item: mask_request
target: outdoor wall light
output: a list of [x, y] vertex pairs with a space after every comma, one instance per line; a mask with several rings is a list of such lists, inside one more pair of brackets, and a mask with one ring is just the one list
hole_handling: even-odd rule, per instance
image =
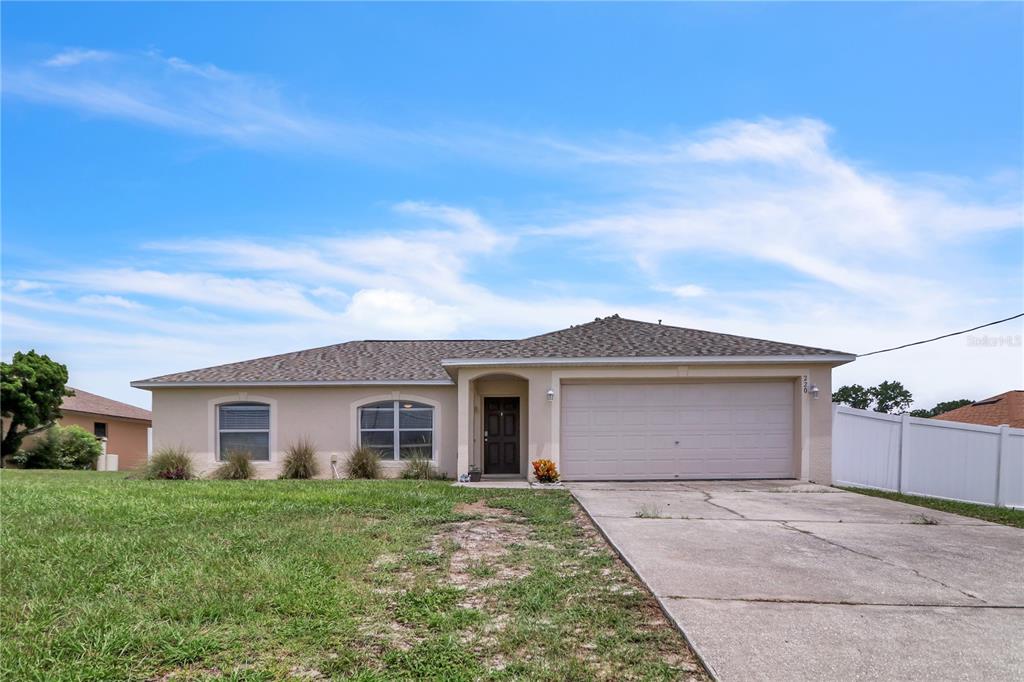
[[820, 393], [820, 389], [815, 384], [811, 384], [809, 388], [809, 392], [813, 399], [818, 400]]
[[553, 401], [555, 394], [553, 388], [549, 388], [546, 393], [546, 397], [548, 401]]

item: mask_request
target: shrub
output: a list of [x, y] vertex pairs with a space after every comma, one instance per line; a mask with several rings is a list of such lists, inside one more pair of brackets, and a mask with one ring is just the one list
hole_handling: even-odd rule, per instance
[[10, 456], [9, 462], [16, 466], [28, 469], [53, 469], [58, 468], [59, 432], [59, 427], [54, 426], [47, 430], [44, 435], [40, 438], [27, 450], [21, 450]]
[[319, 471], [316, 459], [317, 452], [316, 447], [308, 438], [303, 437], [295, 443], [289, 446], [286, 452], [282, 470], [278, 478], [287, 479], [309, 479], [315, 477]]
[[380, 477], [381, 469], [379, 456], [377, 452], [367, 447], [361, 446], [352, 452], [345, 465], [346, 473], [348, 478], [357, 479], [375, 479]]
[[421, 457], [417, 457], [406, 461], [400, 475], [404, 479], [429, 480], [434, 480], [440, 478], [439, 474], [434, 469], [431, 460]]
[[25, 468], [36, 469], [93, 469], [98, 458], [102, 453], [102, 447], [99, 440], [83, 428], [76, 426], [54, 426], [47, 430], [46, 434], [29, 449], [18, 453], [11, 457], [12, 462]]
[[252, 478], [253, 470], [250, 453], [245, 451], [236, 450], [232, 450], [225, 455], [224, 462], [218, 468], [214, 470], [211, 476], [216, 479], [223, 480], [244, 480]]
[[152, 455], [146, 467], [145, 478], [150, 479], [181, 480], [188, 480], [194, 478], [192, 457], [184, 447], [166, 447], [158, 450]]
[[559, 474], [556, 466], [554, 462], [548, 459], [539, 459], [532, 461], [532, 465], [535, 477], [538, 482], [545, 483], [552, 483], [559, 481]]

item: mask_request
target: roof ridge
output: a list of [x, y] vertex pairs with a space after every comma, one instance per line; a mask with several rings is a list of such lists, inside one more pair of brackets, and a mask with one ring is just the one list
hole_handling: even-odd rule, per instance
[[[845, 355], [849, 353], [833, 349], [749, 336], [724, 332], [717, 332], [709, 330], [662, 323], [623, 317], [616, 313], [603, 317], [598, 317], [593, 320], [553, 331], [514, 340], [512, 341], [529, 341], [565, 332], [571, 330], [594, 325], [609, 320], [615, 320], [637, 324], [650, 328], [672, 329], [726, 337], [748, 341], [752, 340], [761, 342], [785, 345], [802, 348], [827, 351], [833, 353]], [[649, 335], [653, 335], [656, 329], [643, 329]]]
[[832, 353], [843, 354], [850, 354], [843, 351], [820, 347], [762, 338], [724, 332], [719, 332], [691, 327], [684, 327], [676, 325], [664, 324], [660, 322], [654, 323], [642, 320], [637, 320], [630, 318], [622, 318], [616, 315], [615, 318], [626, 321], [643, 324], [648, 326], [690, 331], [719, 336], [725, 336], [746, 341], [752, 340], [762, 342], [787, 345], [797, 347], [828, 351]]
[[515, 341], [520, 339], [487, 339], [482, 338], [478, 339], [365, 339], [348, 341], [344, 343], [358, 343], [363, 342], [386, 343], [420, 343], [424, 342], [435, 343], [450, 343], [473, 342], [502, 342]]

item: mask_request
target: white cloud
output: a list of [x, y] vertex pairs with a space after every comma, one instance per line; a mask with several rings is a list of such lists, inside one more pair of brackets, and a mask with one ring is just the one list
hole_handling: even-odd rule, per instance
[[476, 292], [463, 278], [471, 260], [493, 253], [500, 247], [511, 248], [516, 240], [502, 235], [472, 211], [447, 205], [406, 202], [394, 206], [397, 213], [415, 218], [419, 228], [385, 232], [377, 230], [359, 230], [360, 236], [298, 239], [292, 238], [286, 243], [258, 243], [251, 240], [194, 240], [149, 244], [150, 248], [168, 253], [185, 254], [208, 259], [210, 265], [254, 271], [275, 273], [305, 282], [316, 288], [328, 283], [359, 288], [396, 290], [404, 288], [416, 292], [427, 290], [439, 296], [462, 300]]
[[248, 278], [231, 278], [209, 273], [187, 273], [125, 268], [103, 269], [96, 268], [52, 274], [53, 281], [89, 290], [144, 295], [167, 300], [200, 304], [214, 308], [296, 317], [327, 319], [331, 314], [312, 303], [306, 296], [303, 288], [291, 283], [272, 280], [260, 280]]
[[[357, 338], [514, 337], [544, 332], [610, 314], [858, 352], [924, 338], [1014, 312], [1022, 306], [1020, 263], [994, 267], [987, 253], [974, 250], [978, 234], [1021, 229], [1019, 196], [994, 201], [986, 184], [925, 176], [897, 177], [864, 168], [832, 148], [826, 124], [801, 118], [793, 121], [734, 121], [663, 141], [620, 138], [595, 144], [541, 137], [518, 144], [515, 163], [529, 158], [599, 189], [614, 182], [616, 193], [591, 192], [591, 203], [529, 212], [529, 225], [497, 222], [470, 208], [420, 200], [394, 205], [401, 227], [384, 231], [373, 225], [341, 225], [335, 236], [307, 236], [283, 230], [287, 239], [222, 238], [147, 245], [161, 266], [144, 269], [113, 267], [69, 268], [5, 285], [4, 348], [45, 339], [89, 376], [111, 377], [105, 361], [122, 363], [124, 380]], [[926, 406], [947, 398], [997, 393], [1021, 378], [1020, 349], [983, 350], [952, 341], [931, 346], [868, 358], [836, 372], [837, 383], [902, 379]], [[217, 68], [149, 57], [189, 83], [231, 83], [236, 77]], [[157, 109], [137, 116], [169, 116], [168, 126], [191, 127], [189, 108], [144, 98], [131, 101]], [[152, 311], [130, 310], [111, 302], [142, 296]], [[97, 334], [97, 319], [119, 327], [119, 333]], [[75, 303], [80, 299], [97, 305], [90, 320]], [[509, 138], [498, 138], [488, 153], [506, 149]], [[652, 289], [672, 296], [649, 296]]]
[[919, 316], [934, 315], [965, 299], [962, 278], [951, 286], [943, 255], [959, 251], [962, 241], [976, 232], [1021, 229], [1020, 198], [1001, 201], [961, 199], [920, 177], [914, 182], [863, 170], [829, 148], [827, 126], [818, 121], [801, 119], [786, 121], [729, 122], [694, 134], [691, 142], [672, 140], [660, 156], [645, 146], [642, 152], [608, 155], [612, 163], [635, 163], [645, 157], [649, 162], [631, 170], [632, 177], [648, 178], [648, 186], [638, 188], [627, 201], [588, 209], [588, 215], [563, 221], [538, 232], [578, 241], [613, 257], [628, 257], [660, 281], [665, 263], [678, 256], [698, 257], [703, 254], [780, 266], [793, 279], [805, 276], [825, 286], [829, 296], [840, 290], [857, 296], [865, 303]]
[[669, 293], [678, 298], [684, 299], [701, 297], [709, 294], [705, 288], [695, 284], [686, 284], [672, 287], [656, 287], [657, 290], [663, 291]]
[[17, 293], [35, 291], [42, 292], [48, 292], [53, 288], [49, 283], [23, 279], [21, 280], [15, 280], [9, 283], [5, 282], [5, 287], [9, 290]]
[[460, 326], [462, 314], [455, 306], [439, 304], [431, 299], [408, 292], [382, 289], [365, 289], [355, 293], [346, 312], [346, 320], [358, 329], [379, 331], [386, 334], [414, 335], [421, 338], [456, 334]]
[[115, 53], [98, 50], [68, 49], [47, 60], [42, 69], [35, 66], [5, 66], [3, 84], [5, 94], [198, 135], [213, 137], [248, 146], [267, 146], [308, 145], [328, 141], [338, 146], [353, 139], [345, 128], [307, 114], [290, 105], [274, 82], [258, 77], [230, 72], [213, 65], [197, 65], [177, 57], [165, 57], [154, 51], [143, 53]]
[[823, 158], [828, 153], [826, 140], [829, 130], [823, 122], [811, 119], [798, 119], [786, 121], [768, 119], [759, 122], [745, 121], [731, 121], [712, 127], [699, 134], [700, 140], [690, 144], [687, 149], [689, 156], [696, 161], [731, 162], [744, 161], [760, 161], [772, 164], [791, 162], [812, 163]]
[[91, 49], [68, 48], [54, 55], [42, 63], [46, 66], [60, 68], [76, 66], [88, 62], [100, 62], [108, 60], [114, 57], [113, 53], [107, 51]]
[[330, 300], [347, 301], [351, 298], [349, 294], [337, 288], [329, 286], [318, 286], [309, 291], [310, 295], [319, 298]]
[[79, 298], [78, 302], [86, 305], [95, 306], [111, 306], [131, 310], [135, 310], [145, 308], [145, 306], [135, 301], [132, 301], [120, 296], [110, 295], [90, 294]]

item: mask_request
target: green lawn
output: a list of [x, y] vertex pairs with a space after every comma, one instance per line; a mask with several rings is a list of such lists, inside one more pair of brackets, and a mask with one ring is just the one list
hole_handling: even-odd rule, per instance
[[3, 471], [0, 483], [0, 680], [103, 679], [331, 679], [706, 679], [679, 634], [667, 623], [650, 596], [602, 542], [564, 491], [471, 490], [437, 482], [391, 481], [137, 481], [116, 473]]
[[998, 507], [919, 496], [902, 494], [898, 493], [864, 488], [850, 487], [841, 487], [846, 491], [893, 500], [950, 513], [976, 518], [991, 522], [1020, 528], [1024, 528], [1024, 511], [1002, 507]]

